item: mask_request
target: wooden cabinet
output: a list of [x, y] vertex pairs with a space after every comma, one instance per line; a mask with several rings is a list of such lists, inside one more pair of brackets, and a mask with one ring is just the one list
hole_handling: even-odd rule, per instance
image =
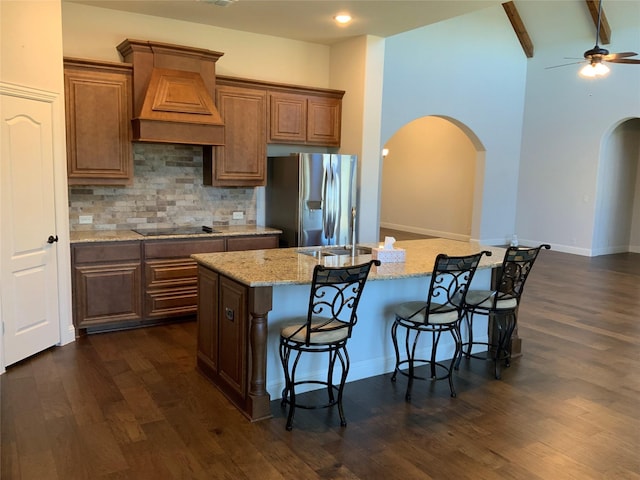
[[307, 136], [307, 97], [303, 95], [278, 92], [269, 92], [269, 118], [268, 139], [270, 143], [305, 143]]
[[216, 99], [219, 111], [225, 123], [224, 146], [209, 148], [205, 148], [204, 155], [204, 181], [205, 185], [224, 186], [261, 186], [266, 184], [266, 90], [243, 87], [231, 84], [219, 83], [216, 89]]
[[239, 398], [244, 398], [246, 394], [246, 373], [247, 361], [246, 357], [248, 338], [247, 334], [248, 330], [247, 303], [247, 288], [240, 284], [221, 275], [219, 283], [219, 308], [217, 321], [218, 325], [218, 374], [221, 380], [226, 383], [233, 394], [237, 394]]
[[218, 374], [218, 311], [219, 301], [218, 297], [219, 287], [219, 275], [213, 271], [200, 267], [198, 270], [198, 286], [199, 298], [208, 300], [198, 302], [197, 313], [197, 330], [198, 334], [197, 347], [197, 362], [200, 368], [211, 378], [217, 378]]
[[204, 184], [216, 186], [262, 186], [266, 184], [266, 152], [268, 143], [296, 144], [331, 147], [339, 147], [341, 140], [342, 91], [273, 83], [232, 77], [217, 76], [216, 93], [216, 103], [225, 125], [224, 145], [216, 147], [203, 147]]
[[131, 85], [132, 72], [130, 64], [124, 64], [65, 58], [64, 65], [66, 121], [68, 168], [68, 184], [73, 185], [122, 185], [131, 184], [133, 177], [133, 160], [131, 140], [131, 125], [130, 121], [132, 112]]
[[257, 249], [278, 248], [279, 235], [249, 235], [193, 239], [151, 239], [142, 241], [83, 243], [72, 245], [72, 259], [73, 283], [72, 288], [74, 325], [79, 329], [101, 330], [132, 327], [195, 315], [198, 311], [198, 270], [196, 262], [189, 257], [193, 254]]
[[224, 251], [224, 239], [192, 240], [152, 240], [144, 242], [144, 271], [145, 275], [144, 300], [144, 319], [165, 319], [175, 317], [180, 317], [197, 314], [197, 265], [195, 261], [189, 258], [191, 254]]
[[72, 245], [73, 318], [76, 328], [109, 327], [142, 320], [143, 316], [141, 296], [142, 278], [141, 241]]
[[272, 287], [250, 288], [201, 265], [198, 268], [198, 339], [197, 362], [198, 368], [252, 421], [270, 417], [270, 397], [266, 389], [266, 362], [267, 316], [272, 307]]
[[246, 371], [247, 367], [248, 331], [247, 302], [247, 287], [205, 268], [199, 268], [198, 273], [199, 297], [206, 300], [198, 304], [198, 364], [210, 377], [214, 377], [216, 382], [226, 395], [230, 396], [234, 402], [244, 402], [247, 391]]
[[291, 93], [283, 91], [269, 91], [269, 116], [268, 143], [298, 144], [339, 147], [341, 140], [341, 94], [314, 95], [309, 93]]
[[227, 238], [226, 250], [229, 251], [256, 250], [277, 248], [279, 243], [279, 239], [278, 235], [270, 235], [266, 236], [257, 236], [235, 237], [231, 237]]

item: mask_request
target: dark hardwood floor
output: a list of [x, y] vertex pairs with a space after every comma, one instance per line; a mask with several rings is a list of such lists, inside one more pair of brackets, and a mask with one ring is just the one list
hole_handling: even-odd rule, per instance
[[[286, 432], [284, 413], [277, 401], [272, 402], [273, 419], [251, 424], [195, 369], [195, 322], [88, 336], [70, 345], [52, 349], [9, 368], [2, 377], [1, 474], [2, 480], [33, 479], [536, 479], [639, 479], [640, 471], [640, 254], [623, 254], [593, 258], [543, 251], [528, 282], [520, 312], [519, 330], [524, 352], [498, 380], [493, 379], [491, 364], [477, 360], [463, 361], [455, 380], [458, 398], [450, 398], [447, 382], [417, 381], [411, 403], [404, 402], [405, 377], [392, 385], [389, 374], [347, 384], [344, 407], [349, 425], [341, 429], [336, 410], [297, 411], [293, 432]], [[356, 328], [352, 342], [359, 341]]]

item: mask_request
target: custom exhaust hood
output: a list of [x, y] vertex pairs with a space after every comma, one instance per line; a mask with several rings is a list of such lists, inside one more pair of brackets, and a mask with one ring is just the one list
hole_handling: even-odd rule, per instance
[[133, 65], [133, 141], [198, 145], [224, 145], [224, 127], [222, 119], [215, 106], [213, 98], [215, 87], [215, 63], [224, 53], [207, 50], [155, 42], [126, 39], [117, 48], [124, 61]]

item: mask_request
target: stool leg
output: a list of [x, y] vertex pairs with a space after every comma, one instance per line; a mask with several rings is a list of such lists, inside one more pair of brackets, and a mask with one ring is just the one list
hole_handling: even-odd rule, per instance
[[391, 328], [391, 333], [394, 349], [396, 361], [394, 371], [391, 378], [391, 381], [394, 382], [396, 381], [400, 361], [399, 350], [397, 342], [397, 332], [398, 324], [396, 320]]
[[417, 347], [418, 341], [420, 335], [420, 331], [417, 331], [414, 338], [413, 344], [411, 348], [409, 348], [410, 329], [407, 328], [405, 345], [408, 361], [409, 368], [408, 375], [408, 381], [407, 388], [405, 396], [405, 400], [408, 401], [411, 399], [411, 395], [415, 373], [415, 367], [414, 363], [416, 347]]
[[286, 430], [290, 431], [292, 430], [294, 414], [295, 414], [296, 401], [295, 390], [295, 374], [298, 362], [300, 358], [302, 352], [298, 351], [292, 366], [290, 376], [288, 388], [289, 393], [289, 397], [288, 401], [289, 405], [289, 409], [286, 426]]
[[449, 386], [450, 384], [451, 397], [456, 397], [456, 394], [453, 383], [453, 377], [454, 365], [461, 355], [462, 351], [462, 339], [460, 329], [460, 322], [457, 322], [453, 329], [450, 330], [455, 344], [455, 351], [450, 364], [448, 374]]
[[345, 345], [338, 350], [337, 349], [335, 357], [339, 358], [342, 368], [342, 373], [338, 390], [338, 397], [337, 401], [338, 405], [338, 409], [341, 421], [341, 426], [346, 427], [347, 423], [344, 413], [342, 401], [343, 397], [343, 393], [346, 380], [350, 365], [350, 361]]
[[327, 391], [329, 403], [334, 402], [333, 381], [333, 375], [335, 362], [338, 355], [338, 350], [330, 349], [329, 352], [329, 361], [327, 379]]

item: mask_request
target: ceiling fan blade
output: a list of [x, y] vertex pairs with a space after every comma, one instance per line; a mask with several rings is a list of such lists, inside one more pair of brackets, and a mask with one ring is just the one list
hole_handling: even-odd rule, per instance
[[578, 62], [573, 62], [564, 64], [546, 67], [544, 68], [547, 69], [552, 69], [556, 68], [561, 67], [585, 63], [585, 61], [583, 60]]
[[619, 58], [617, 59], [607, 60], [611, 63], [616, 63], [635, 64], [640, 64], [640, 59], [639, 59]]
[[636, 52], [621, 52], [617, 53], [612, 53], [604, 56], [603, 59], [607, 61], [610, 61], [622, 58], [630, 57], [638, 55]]

